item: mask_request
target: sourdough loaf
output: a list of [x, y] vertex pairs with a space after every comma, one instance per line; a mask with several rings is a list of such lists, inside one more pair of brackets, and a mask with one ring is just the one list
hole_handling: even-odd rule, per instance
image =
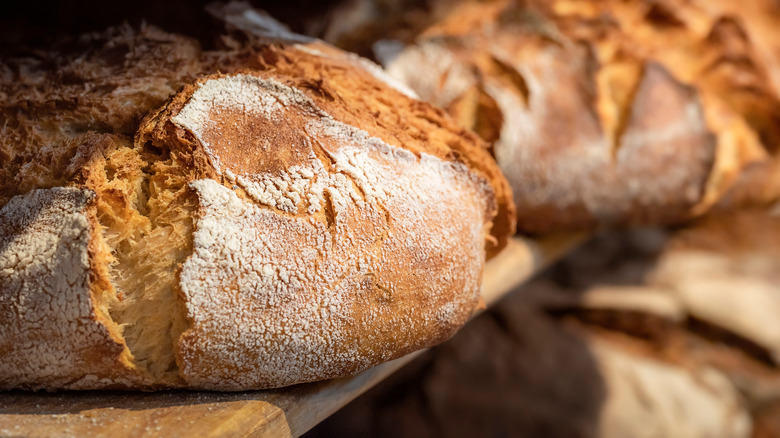
[[[412, 98], [405, 88], [386, 79], [375, 65], [316, 41], [288, 37], [264, 41], [245, 31], [222, 36], [220, 50], [203, 50], [195, 41], [145, 26], [138, 30], [126, 26], [82, 37], [77, 51], [40, 53], [36, 57], [5, 60], [0, 75], [0, 294], [0, 388], [62, 389], [183, 387], [225, 390], [268, 388], [347, 375], [448, 338], [465, 322], [479, 302], [480, 276], [486, 253], [498, 251], [513, 230], [514, 212], [509, 188], [479, 137], [458, 127], [443, 112]], [[257, 12], [244, 8], [231, 11], [233, 23], [268, 24]]]
[[[731, 2], [611, 1], [439, 1], [428, 1], [428, 12], [396, 10], [395, 21], [409, 23], [404, 31], [388, 31], [383, 35], [357, 22], [330, 26], [330, 36], [349, 47], [356, 33], [373, 42], [377, 56], [388, 67], [388, 72], [492, 143], [494, 155], [512, 186], [518, 211], [518, 229], [532, 233], [622, 225], [678, 223], [717, 207], [730, 208], [747, 203], [769, 203], [780, 195], [776, 174], [777, 128], [780, 118], [780, 98], [774, 79], [780, 57], [770, 31], [780, 14], [769, 2], [750, 0], [744, 9]], [[361, 10], [381, 9], [382, 2], [363, 1]], [[363, 20], [376, 19], [364, 12]], [[427, 20], [414, 19], [427, 13]]]

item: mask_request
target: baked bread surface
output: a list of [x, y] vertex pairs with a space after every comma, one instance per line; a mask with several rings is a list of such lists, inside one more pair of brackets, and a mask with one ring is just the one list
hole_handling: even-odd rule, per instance
[[776, 178], [779, 104], [776, 82], [778, 58], [773, 39], [766, 32], [780, 15], [769, 2], [749, 1], [743, 9], [732, 2], [608, 1], [529, 1], [520, 3], [500, 0], [485, 2], [432, 0], [427, 25], [370, 37], [380, 39], [375, 46], [389, 73], [492, 143], [495, 157], [512, 186], [518, 213], [518, 230], [530, 233], [648, 224], [676, 224], [717, 208], [734, 208], [743, 204], [770, 204], [780, 193]]
[[[7, 121], [0, 136], [2, 229], [0, 297], [4, 330], [0, 330], [0, 386], [41, 389], [142, 388], [180, 387], [233, 390], [275, 387], [350, 374], [448, 338], [465, 322], [479, 302], [480, 277], [486, 251], [496, 252], [512, 232], [514, 213], [508, 186], [477, 136], [457, 127], [444, 113], [411, 98], [367, 62], [318, 42], [241, 44], [226, 37], [223, 50], [202, 51], [196, 42], [149, 28], [122, 28], [87, 37], [87, 51], [40, 60], [14, 60], [5, 68], [3, 116]], [[48, 320], [42, 332], [32, 321]], [[35, 251], [35, 261], [19, 258]]]

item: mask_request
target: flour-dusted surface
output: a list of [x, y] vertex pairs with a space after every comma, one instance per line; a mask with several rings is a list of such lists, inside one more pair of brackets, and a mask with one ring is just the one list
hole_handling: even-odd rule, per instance
[[28, 388], [119, 386], [131, 384], [124, 343], [114, 338], [105, 324], [96, 319], [96, 310], [91, 298], [93, 290], [90, 256], [92, 225], [87, 210], [94, 197], [92, 191], [73, 188], [40, 189], [15, 197], [0, 210], [0, 388], [15, 387], [21, 382]]
[[[82, 207], [51, 211], [51, 217], [82, 215], [87, 224], [82, 241], [45, 246], [51, 259], [24, 287], [39, 287], [47, 310], [30, 321], [22, 310], [32, 302], [9, 285], [1, 329], [27, 338], [4, 343], [0, 355], [15, 355], [32, 337], [62, 353], [69, 366], [47, 368], [27, 363], [7, 386], [64, 389], [203, 387], [218, 389], [253, 389], [344, 375], [447, 338], [464, 322], [478, 302], [479, 278], [485, 258], [496, 254], [514, 231], [514, 210], [508, 185], [483, 142], [435, 108], [417, 100], [367, 62], [320, 42], [289, 39], [277, 31], [275, 44], [256, 38], [256, 31], [268, 32], [264, 17], [235, 10], [242, 22], [233, 24], [221, 50], [202, 49], [197, 42], [148, 27], [136, 30], [126, 26], [88, 37], [71, 52], [54, 51], [10, 62], [0, 81], [0, 93], [8, 97], [0, 109], [7, 122], [0, 137], [0, 209], [14, 197], [53, 187], [90, 191], [93, 198]], [[57, 269], [60, 251], [79, 261], [81, 283], [68, 284], [68, 307], [48, 306], [50, 289], [36, 284], [68, 277]], [[0, 229], [15, 255], [30, 229], [56, 235], [73, 227], [46, 217], [46, 225]], [[76, 338], [76, 333], [104, 340], [102, 348]], [[13, 278], [29, 274], [14, 267], [4, 268]], [[47, 321], [65, 331], [50, 334]]]
[[432, 36], [406, 48], [388, 65], [388, 72], [414, 89], [424, 99], [445, 108], [463, 123], [486, 137], [493, 135], [493, 153], [512, 187], [521, 230], [538, 233], [567, 229], [620, 224], [668, 222], [683, 219], [702, 200], [715, 154], [715, 139], [709, 132], [701, 104], [693, 89], [682, 84], [660, 65], [649, 63], [631, 70], [633, 85], [630, 102], [622, 102], [616, 94], [611, 65], [604, 63], [588, 50], [575, 44], [558, 44], [508, 27], [500, 30], [484, 30], [472, 34], [452, 36], [448, 39]]
[[[182, 337], [179, 346], [181, 373], [190, 386], [226, 390], [286, 385], [352, 373], [448, 338], [469, 316], [478, 302], [488, 207], [484, 197], [490, 186], [461, 164], [446, 162], [426, 154], [417, 156], [331, 118], [299, 91], [269, 80], [243, 75], [205, 81], [172, 121], [194, 133], [229, 184], [228, 188], [209, 178], [192, 182], [200, 203], [193, 242], [194, 253], [182, 267], [180, 287], [186, 299], [191, 328]], [[272, 143], [256, 150], [258, 155], [239, 162], [231, 152], [244, 146], [233, 141], [245, 137], [241, 130], [267, 122], [304, 127], [296, 144]], [[287, 157], [287, 169], [279, 163], [253, 171], [254, 163], [265, 162], [265, 155]], [[243, 118], [235, 119], [236, 109], [241, 107]]]
[[[237, 75], [208, 81], [195, 91], [187, 104], [171, 121], [193, 133], [204, 148], [216, 172], [242, 187], [257, 202], [291, 213], [297, 212], [299, 203], [305, 202], [308, 213], [319, 211], [323, 201], [325, 185], [330, 177], [322, 164], [308, 145], [310, 141], [303, 132], [288, 132], [281, 138], [269, 132], [287, 123], [288, 119], [284, 114], [296, 111], [285, 108], [302, 108], [321, 117], [328, 116], [317, 109], [305, 95], [274, 80], [267, 80], [248, 75]], [[279, 143], [291, 143], [283, 145], [291, 152], [280, 156], [274, 153], [281, 149]], [[249, 168], [265, 168], [260, 172], [254, 172]], [[215, 112], [222, 112], [222, 116], [214, 117]], [[226, 137], [226, 130], [231, 130], [231, 134]], [[262, 124], [262, 129], [257, 129], [258, 124]]]

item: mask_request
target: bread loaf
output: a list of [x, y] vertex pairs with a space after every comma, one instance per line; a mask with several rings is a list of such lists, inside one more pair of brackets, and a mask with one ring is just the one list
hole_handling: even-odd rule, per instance
[[[182, 387], [221, 390], [270, 388], [351, 374], [450, 337], [467, 319], [479, 302], [480, 276], [486, 252], [497, 252], [512, 232], [514, 212], [509, 189], [480, 139], [382, 76], [374, 64], [312, 40], [261, 42], [251, 34], [223, 36], [221, 49], [205, 51], [196, 42], [149, 27], [122, 27], [82, 38], [83, 48], [68, 54], [53, 52], [4, 62], [0, 79], [0, 207], [0, 388], [66, 389]], [[231, 11], [247, 23], [261, 23], [264, 18], [250, 9]]]
[[412, 19], [422, 12], [397, 11], [410, 28], [378, 35], [357, 24], [330, 27], [335, 40], [350, 43], [349, 28], [363, 33], [363, 41], [373, 39], [377, 56], [386, 64], [389, 73], [411, 87], [423, 98], [441, 107], [493, 144], [493, 153], [512, 186], [518, 211], [518, 229], [531, 233], [628, 225], [677, 223], [706, 212], [717, 204], [728, 209], [746, 202], [764, 204], [778, 198], [780, 191], [775, 175], [780, 96], [771, 79], [778, 75], [770, 68], [780, 60], [768, 30], [780, 17], [777, 8], [759, 0], [749, 0], [750, 7], [741, 8], [732, 2], [596, 1], [515, 2], [499, 0], [486, 2], [441, 0], [428, 2], [429, 20]]

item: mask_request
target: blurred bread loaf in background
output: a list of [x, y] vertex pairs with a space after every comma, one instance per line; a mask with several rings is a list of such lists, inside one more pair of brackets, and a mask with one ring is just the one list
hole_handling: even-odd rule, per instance
[[[755, 0], [743, 7], [739, 2], [607, 1], [440, 1], [413, 5], [378, 1], [345, 1], [323, 33], [328, 40], [354, 51], [373, 52], [389, 73], [414, 89], [422, 98], [440, 106], [492, 144], [492, 151], [512, 186], [518, 210], [518, 230], [531, 233], [645, 224], [677, 224], [712, 210], [771, 203], [780, 193], [777, 153], [780, 113], [778, 102], [778, 38], [774, 34], [780, 15], [774, 2]], [[373, 27], [372, 22], [393, 23]]]

